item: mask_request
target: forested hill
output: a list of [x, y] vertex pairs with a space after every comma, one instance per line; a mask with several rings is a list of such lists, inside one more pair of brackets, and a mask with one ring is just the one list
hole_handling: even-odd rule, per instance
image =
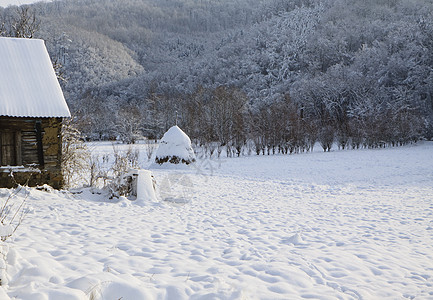
[[[160, 136], [166, 128], [174, 123], [175, 111], [179, 111], [179, 122], [193, 137], [237, 144], [253, 138], [268, 146], [287, 143], [299, 126], [313, 138], [328, 136], [374, 145], [402, 142], [432, 136], [433, 85], [433, 0], [425, 0], [163, 0], [64, 0], [51, 3], [40, 3], [32, 6], [42, 24], [37, 36], [45, 39], [52, 57], [63, 64], [65, 94], [74, 114], [80, 118], [82, 130], [89, 136], [106, 138], [115, 135], [131, 135]], [[227, 132], [217, 131], [218, 123], [227, 124], [229, 120]], [[12, 12], [13, 8], [0, 11], [4, 15]]]

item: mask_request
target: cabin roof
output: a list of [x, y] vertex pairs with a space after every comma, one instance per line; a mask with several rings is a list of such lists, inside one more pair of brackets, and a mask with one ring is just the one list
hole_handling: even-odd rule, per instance
[[48, 53], [43, 40], [36, 39], [10, 38], [0, 37], [0, 116], [17, 117], [70, 117], [70, 113], [54, 70]]

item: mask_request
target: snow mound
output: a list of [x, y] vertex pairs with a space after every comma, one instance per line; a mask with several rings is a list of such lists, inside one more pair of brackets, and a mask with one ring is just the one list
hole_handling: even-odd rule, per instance
[[187, 165], [195, 161], [196, 160], [194, 152], [191, 145], [191, 140], [177, 125], [170, 128], [164, 135], [159, 144], [156, 154], [155, 162], [160, 165], [167, 163], [176, 164], [183, 163]]
[[90, 274], [77, 279], [67, 284], [67, 287], [73, 291], [76, 290], [81, 290], [91, 299], [99, 300], [108, 299], [149, 299], [153, 298], [149, 294], [145, 286], [138, 279], [127, 274], [121, 274], [109, 268], [105, 268], [104, 272]]
[[153, 202], [157, 202], [157, 198], [156, 198], [154, 186], [151, 172], [147, 170], [141, 170], [138, 172], [137, 185], [137, 196], [136, 203], [142, 205], [149, 201]]

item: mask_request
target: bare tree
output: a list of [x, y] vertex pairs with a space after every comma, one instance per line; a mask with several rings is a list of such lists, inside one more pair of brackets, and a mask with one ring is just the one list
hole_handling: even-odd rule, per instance
[[21, 38], [33, 38], [35, 34], [40, 28], [40, 21], [36, 17], [35, 12], [31, 10], [29, 6], [25, 5], [18, 7], [13, 15], [8, 17], [5, 19], [0, 20], [0, 35]]

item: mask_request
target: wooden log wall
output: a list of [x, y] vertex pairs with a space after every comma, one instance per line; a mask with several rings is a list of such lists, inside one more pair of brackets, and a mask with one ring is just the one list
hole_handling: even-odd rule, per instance
[[[61, 188], [63, 184], [63, 179], [61, 171], [61, 134], [62, 118], [28, 118], [0, 117], [0, 132], [3, 131], [15, 132], [18, 138], [17, 145], [17, 165], [30, 166], [34, 166], [39, 168], [41, 173], [32, 175], [29, 185], [35, 185], [48, 184], [56, 188]], [[0, 187], [4, 186], [11, 187], [11, 178], [7, 179], [5, 173], [9, 172], [5, 171], [0, 172]], [[37, 122], [40, 122], [41, 133], [40, 137], [41, 141], [39, 149], [43, 159], [38, 154], [38, 135], [36, 130], [37, 126]], [[27, 178], [22, 173], [20, 177]], [[22, 184], [26, 182], [18, 182]]]

